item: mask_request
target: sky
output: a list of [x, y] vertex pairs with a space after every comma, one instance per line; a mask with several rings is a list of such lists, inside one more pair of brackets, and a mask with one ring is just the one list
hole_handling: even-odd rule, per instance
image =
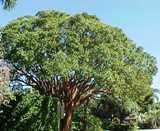
[[[160, 71], [160, 8], [160, 0], [18, 0], [16, 7], [12, 10], [10, 11], [6, 11], [1, 8], [0, 11], [0, 26], [4, 26], [10, 21], [17, 18], [18, 17], [28, 15], [35, 15], [38, 11], [52, 9], [50, 10], [54, 10], [66, 12], [73, 15], [77, 13], [86, 12], [91, 15], [95, 15], [104, 23], [112, 25], [112, 26], [121, 28], [126, 34], [129, 38], [133, 40], [137, 45], [143, 47], [145, 51], [146, 51], [151, 54], [157, 58], [157, 65]], [[160, 72], [159, 71], [155, 77], [154, 76], [153, 87], [155, 88], [159, 88], [160, 90]]]

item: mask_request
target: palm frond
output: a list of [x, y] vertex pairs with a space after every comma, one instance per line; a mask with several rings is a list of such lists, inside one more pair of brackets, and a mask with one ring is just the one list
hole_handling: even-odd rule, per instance
[[17, 0], [0, 0], [1, 3], [3, 7], [3, 9], [9, 10], [13, 8], [15, 5]]

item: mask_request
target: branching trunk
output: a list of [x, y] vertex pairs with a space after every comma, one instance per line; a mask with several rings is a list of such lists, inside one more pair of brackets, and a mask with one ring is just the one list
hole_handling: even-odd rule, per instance
[[[73, 110], [81, 105], [92, 96], [103, 93], [104, 94], [110, 94], [111, 92], [112, 91], [106, 88], [97, 88], [95, 87], [95, 83], [93, 82], [92, 81], [93, 78], [88, 77], [80, 80], [75, 76], [77, 75], [71, 76], [68, 77], [70, 78], [62, 78], [57, 75], [48, 80], [49, 79], [41, 79], [36, 76], [36, 75], [29, 72], [24, 71], [23, 69], [19, 69], [18, 67], [14, 66], [17, 71], [17, 77], [15, 81], [23, 82], [25, 84], [31, 86], [37, 90], [39, 90], [40, 94], [47, 96], [50, 96], [58, 98], [59, 100], [64, 102], [64, 111], [65, 115], [63, 119], [61, 119], [60, 124], [60, 131], [69, 131], [71, 126], [72, 120]], [[27, 80], [22, 79], [22, 75], [23, 77], [25, 76]]]

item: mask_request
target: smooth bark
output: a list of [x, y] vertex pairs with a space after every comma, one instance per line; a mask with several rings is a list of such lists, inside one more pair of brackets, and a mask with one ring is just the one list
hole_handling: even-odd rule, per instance
[[61, 120], [61, 126], [60, 131], [70, 131], [72, 119], [73, 111], [73, 109], [69, 107], [70, 108], [66, 109], [64, 118]]

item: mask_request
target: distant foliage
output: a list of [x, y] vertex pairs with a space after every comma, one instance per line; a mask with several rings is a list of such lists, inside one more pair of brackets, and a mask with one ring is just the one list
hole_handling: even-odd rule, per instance
[[10, 10], [11, 9], [15, 6], [17, 0], [0, 0], [1, 3], [4, 9]]
[[149, 129], [156, 128], [160, 128], [160, 103], [155, 103], [149, 106], [148, 107], [147, 111], [143, 114], [142, 113], [141, 118], [142, 120], [140, 122], [140, 127], [143, 128]]
[[11, 98], [12, 94], [10, 87], [9, 89], [10, 75], [10, 69], [9, 67], [3, 59], [0, 59], [0, 104], [4, 103], [2, 104], [8, 103], [10, 98]]

